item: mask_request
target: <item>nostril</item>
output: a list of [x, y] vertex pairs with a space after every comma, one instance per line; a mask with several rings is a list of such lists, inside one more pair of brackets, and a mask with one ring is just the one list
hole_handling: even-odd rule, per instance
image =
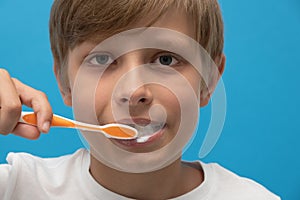
[[126, 93], [121, 93], [115, 96], [115, 100], [120, 104], [128, 105], [133, 106], [140, 104], [147, 104], [151, 103], [153, 98], [151, 93], [145, 90], [142, 90], [140, 89], [129, 95]]
[[145, 103], [146, 102], [146, 98], [141, 98], [140, 101], [141, 103]]
[[122, 98], [120, 99], [121, 103], [125, 103], [128, 102], [128, 99], [126, 98]]

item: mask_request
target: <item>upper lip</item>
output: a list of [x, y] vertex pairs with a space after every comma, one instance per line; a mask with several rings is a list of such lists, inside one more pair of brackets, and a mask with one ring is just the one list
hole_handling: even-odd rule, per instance
[[128, 125], [133, 125], [133, 124], [141, 126], [146, 126], [153, 123], [159, 123], [154, 121], [153, 121], [147, 118], [129, 118], [125, 119], [122, 119], [117, 121], [117, 123]]

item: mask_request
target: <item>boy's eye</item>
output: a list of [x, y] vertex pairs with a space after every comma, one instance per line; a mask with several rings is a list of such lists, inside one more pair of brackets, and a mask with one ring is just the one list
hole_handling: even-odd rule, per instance
[[106, 54], [98, 54], [91, 56], [91, 58], [89, 60], [90, 64], [95, 65], [109, 65], [114, 62], [114, 60], [110, 55]]
[[162, 65], [170, 66], [178, 64], [179, 61], [173, 56], [171, 55], [162, 55], [158, 57], [154, 62], [154, 63]]

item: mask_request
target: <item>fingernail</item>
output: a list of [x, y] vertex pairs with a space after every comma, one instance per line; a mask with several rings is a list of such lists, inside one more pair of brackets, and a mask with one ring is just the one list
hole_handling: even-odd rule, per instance
[[50, 122], [49, 121], [45, 121], [47, 122], [44, 122], [42, 128], [45, 133], [47, 133], [49, 130], [50, 126]]

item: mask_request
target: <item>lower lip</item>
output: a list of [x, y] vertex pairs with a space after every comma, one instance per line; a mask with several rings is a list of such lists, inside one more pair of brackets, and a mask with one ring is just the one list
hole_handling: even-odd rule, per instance
[[166, 128], [166, 125], [164, 125], [162, 129], [161, 129], [156, 132], [144, 142], [137, 142], [137, 139], [131, 140], [114, 140], [118, 143], [124, 146], [129, 147], [141, 147], [146, 146], [155, 142], [162, 138], [163, 135]]

